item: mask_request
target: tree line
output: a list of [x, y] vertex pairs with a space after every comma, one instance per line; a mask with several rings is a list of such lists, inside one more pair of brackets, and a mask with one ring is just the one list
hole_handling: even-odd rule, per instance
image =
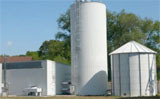
[[[107, 46], [108, 54], [119, 47], [128, 42], [132, 40], [134, 40], [152, 49], [157, 52], [156, 59], [156, 63], [158, 71], [158, 79], [160, 79], [160, 21], [155, 21], [151, 19], [147, 18], [141, 18], [136, 15], [132, 13], [127, 13], [123, 10], [119, 13], [107, 11]], [[34, 60], [39, 60], [48, 59], [66, 64], [71, 64], [71, 53], [70, 48], [71, 50], [70, 39], [71, 39], [70, 34], [70, 10], [67, 11], [67, 12], [61, 15], [60, 16], [57, 21], [58, 25], [58, 26], [60, 30], [55, 36], [56, 39], [43, 42], [38, 51], [33, 52], [29, 50], [26, 54], [26, 56], [32, 56]], [[108, 60], [109, 74], [110, 74], [111, 70], [110, 69], [110, 56], [108, 56]], [[110, 79], [110, 75], [109, 75], [109, 79]]]

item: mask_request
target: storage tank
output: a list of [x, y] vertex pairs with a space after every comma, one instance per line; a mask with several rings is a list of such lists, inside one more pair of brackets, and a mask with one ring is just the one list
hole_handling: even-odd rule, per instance
[[134, 41], [132, 41], [128, 43], [119, 48], [111, 53], [111, 64], [112, 82], [112, 94], [116, 96], [153, 96], [157, 94], [157, 85], [156, 66], [156, 52]]
[[78, 0], [72, 5], [71, 6], [71, 55], [72, 53], [71, 58], [72, 79], [72, 83], [74, 87], [76, 96], [77, 95], [105, 95], [107, 90], [107, 75], [108, 77], [107, 70], [107, 48], [106, 41], [107, 43], [106, 32], [106, 6], [102, 3], [98, 2], [94, 2], [90, 0]]
[[2, 86], [3, 88], [2, 79], [2, 64], [0, 62], [0, 97], [2, 93]]

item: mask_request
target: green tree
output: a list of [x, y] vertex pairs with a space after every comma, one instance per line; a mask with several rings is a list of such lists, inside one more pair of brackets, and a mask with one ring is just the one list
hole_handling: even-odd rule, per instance
[[63, 49], [64, 47], [64, 55], [66, 59], [67, 59], [70, 64], [71, 62], [71, 50], [70, 52], [71, 48], [70, 41], [71, 40], [70, 33], [70, 11], [69, 9], [66, 13], [61, 15], [57, 21], [58, 22], [58, 26], [61, 31], [59, 31], [56, 35], [56, 40], [60, 40], [64, 42]]
[[108, 51], [109, 53], [122, 45], [132, 40], [136, 40], [135, 41], [145, 44], [143, 42], [144, 38], [145, 40], [146, 38], [145, 34], [141, 31], [142, 20], [134, 14], [130, 13], [126, 13], [123, 9], [120, 13], [110, 13], [108, 10], [107, 15], [107, 20], [108, 24], [107, 28], [107, 32], [108, 46], [109, 44], [108, 49]]
[[156, 51], [157, 53], [157, 58], [156, 56], [157, 61], [156, 59], [157, 65], [159, 68], [160, 66], [160, 22], [159, 21], [155, 21], [155, 22], [150, 19], [145, 18], [147, 19], [143, 20], [142, 32], [143, 31], [145, 33], [146, 37], [145, 42], [146, 46], [147, 46], [152, 49]]
[[[132, 13], [127, 13], [123, 10], [119, 13], [112, 12], [114, 13], [112, 13], [108, 11], [107, 14], [107, 36], [108, 50], [108, 54], [117, 48], [128, 42], [132, 40], [134, 40], [140, 43], [144, 44], [152, 49], [156, 50], [158, 52], [157, 59], [157, 66], [159, 66], [160, 64], [159, 59], [160, 61], [159, 51], [160, 45], [159, 40], [160, 36], [159, 31], [159, 21], [153, 22], [152, 20], [148, 19], [142, 19], [134, 14]], [[71, 56], [70, 55], [70, 13], [69, 9], [66, 13], [61, 15], [58, 20], [58, 25], [61, 30], [61, 31], [57, 33], [56, 38], [65, 42], [65, 43], [68, 47], [65, 51], [69, 53], [68, 56]], [[108, 59], [109, 73], [110, 74], [110, 59], [108, 55]], [[108, 76], [110, 77], [110, 75]]]
[[[134, 14], [132, 13], [127, 13], [123, 10], [119, 13], [111, 12], [107, 11], [107, 44], [108, 54], [119, 47], [128, 42], [132, 40], [134, 40], [140, 43], [144, 44], [148, 47], [156, 51], [157, 51], [157, 65], [160, 69], [160, 22], [158, 21], [154, 21], [150, 19], [142, 19]], [[71, 37], [70, 32], [70, 12], [68, 9], [68, 11], [60, 16], [57, 21], [60, 31], [56, 34], [56, 40], [45, 41], [41, 46], [38, 52], [28, 52], [27, 55], [29, 56], [33, 56], [34, 59], [48, 59], [67, 64], [70, 64], [71, 62], [71, 53], [70, 49], [71, 49], [70, 41]], [[108, 56], [109, 77], [109, 81], [111, 77], [110, 75], [111, 73], [110, 64], [110, 56]], [[159, 72], [158, 75], [158, 76], [160, 80], [160, 71], [157, 72]]]
[[31, 56], [33, 60], [41, 60], [41, 56], [40, 58], [39, 55], [38, 51], [27, 51], [26, 54], [26, 56]]
[[150, 19], [145, 18], [147, 19], [143, 20], [142, 32], [143, 31], [145, 33], [146, 37], [145, 42], [146, 46], [156, 51], [157, 53], [156, 57], [157, 71], [157, 77], [159, 81], [160, 79], [160, 22], [158, 21], [153, 21]]
[[59, 62], [66, 64], [70, 64], [70, 62], [67, 58], [64, 47], [65, 43], [62, 41], [55, 40], [51, 40], [49, 41], [45, 41], [41, 46], [39, 50], [39, 56], [43, 59], [49, 59], [54, 61]]

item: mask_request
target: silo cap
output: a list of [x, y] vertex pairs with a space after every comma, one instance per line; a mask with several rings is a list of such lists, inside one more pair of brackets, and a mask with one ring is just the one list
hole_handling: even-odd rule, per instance
[[151, 53], [155, 54], [158, 53], [154, 51], [141, 44], [136, 42], [137, 41], [131, 41], [127, 43], [121, 46], [121, 47], [110, 53], [110, 55], [114, 54], [127, 53]]
[[96, 1], [99, 2], [101, 0], [76, 0], [76, 2], [91, 2], [94, 1], [92, 2]]

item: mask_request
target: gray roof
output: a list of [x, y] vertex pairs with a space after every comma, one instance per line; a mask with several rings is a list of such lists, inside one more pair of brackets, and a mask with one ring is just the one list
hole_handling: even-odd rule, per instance
[[157, 52], [154, 51], [141, 44], [140, 44], [135, 41], [131, 41], [127, 43], [122, 46], [114, 51], [110, 53], [110, 55], [114, 54], [125, 53], [152, 53], [156, 54]]
[[[41, 63], [43, 62], [41, 61], [29, 61], [27, 62], [16, 62], [8, 63], [6, 64], [6, 68], [7, 70], [14, 69], [34, 69], [35, 67], [35, 69], [39, 68], [43, 68]], [[4, 63], [3, 65], [3, 70], [4, 68]]]

